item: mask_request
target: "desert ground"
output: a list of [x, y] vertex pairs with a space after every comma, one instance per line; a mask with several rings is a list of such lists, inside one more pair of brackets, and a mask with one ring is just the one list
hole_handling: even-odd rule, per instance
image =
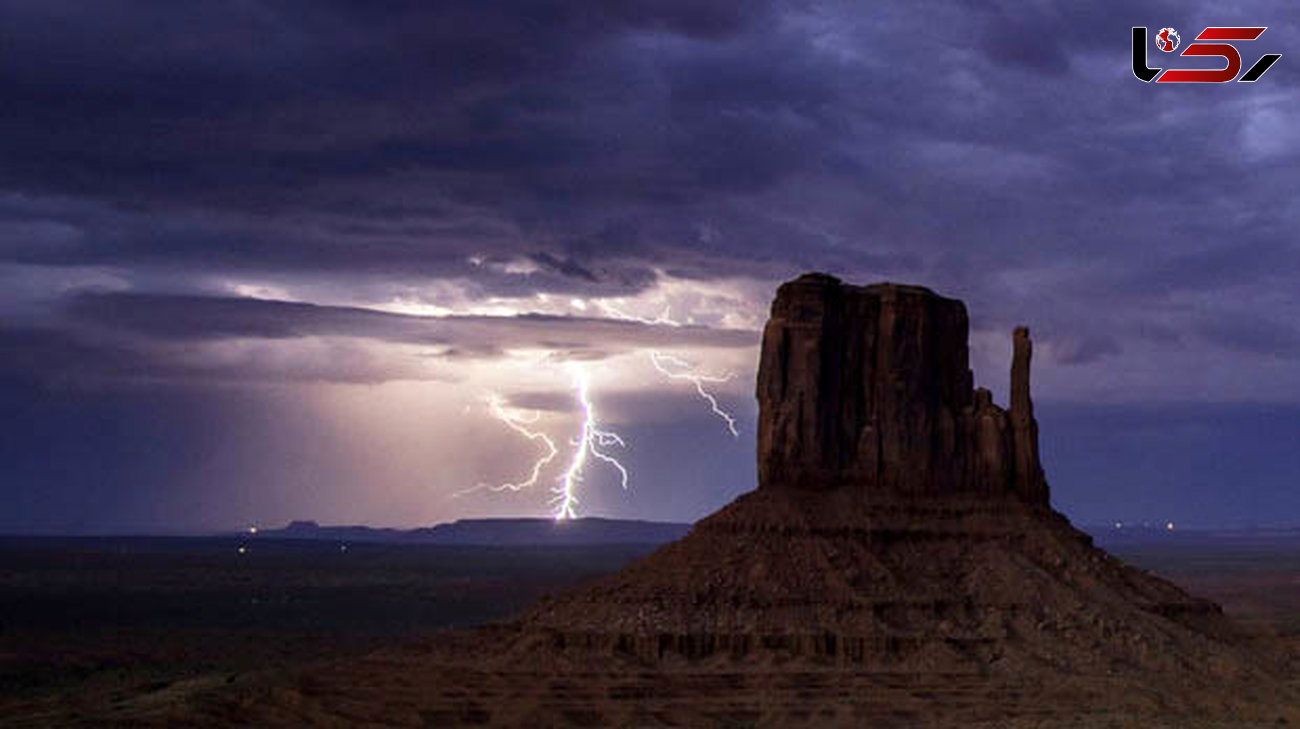
[[[372, 723], [403, 725], [473, 724], [483, 709], [468, 701], [448, 715], [445, 695], [437, 709], [422, 707], [420, 697], [436, 693], [441, 673], [421, 657], [445, 650], [476, 650], [462, 628], [508, 617], [546, 594], [610, 573], [654, 548], [646, 546], [496, 548], [337, 543], [330, 541], [258, 540], [240, 554], [238, 538], [9, 538], [0, 540], [0, 719], [4, 726], [294, 724], [342, 725]], [[1135, 542], [1110, 548], [1120, 558], [1172, 580], [1194, 594], [1216, 600], [1263, 652], [1287, 657], [1300, 677], [1300, 539], [1208, 539]], [[829, 676], [804, 676], [801, 682], [765, 687], [769, 699], [816, 723], [820, 711], [827, 724], [865, 721], [884, 726], [908, 726], [920, 715], [975, 726], [1041, 726], [1033, 705], [1068, 687], [1042, 686], [1040, 695], [1021, 695], [1025, 689], [956, 680], [941, 688], [860, 677], [830, 691], [871, 692], [891, 708], [882, 714], [846, 716], [829, 707], [796, 706], [813, 683], [845, 680]], [[729, 673], [713, 672], [712, 685], [659, 683], [659, 715], [565, 716], [566, 723], [689, 723], [710, 717], [720, 724], [745, 725], [760, 717], [727, 703]], [[601, 693], [602, 698], [633, 698], [647, 686], [540, 682], [523, 692], [539, 702], [558, 694]], [[1125, 726], [1129, 711], [1159, 710], [1160, 696], [1132, 696], [1113, 706], [1100, 692], [1095, 726]], [[670, 707], [681, 701], [704, 703], [703, 713], [676, 715]], [[949, 707], [939, 715], [926, 712], [934, 702]], [[1295, 720], [1281, 715], [1269, 724], [1283, 726]], [[519, 687], [501, 687], [499, 692], [519, 697]], [[1020, 706], [1010, 717], [994, 707]], [[484, 673], [484, 684], [501, 679]]]
[[326, 541], [260, 540], [239, 551], [245, 540], [230, 538], [9, 538], [0, 541], [0, 724], [24, 726], [123, 723], [175, 707], [218, 687], [251, 681], [272, 684], [309, 665], [354, 659], [380, 648], [448, 629], [506, 617], [545, 593], [615, 569], [652, 548], [647, 546], [507, 549], [347, 544]]

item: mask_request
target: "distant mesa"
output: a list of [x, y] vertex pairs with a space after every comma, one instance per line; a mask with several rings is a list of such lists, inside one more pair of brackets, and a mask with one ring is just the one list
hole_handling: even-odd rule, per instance
[[260, 539], [342, 540], [360, 543], [368, 542], [462, 546], [585, 546], [618, 544], [627, 545], [655, 545], [667, 543], [684, 536], [691, 529], [689, 524], [589, 517], [558, 522], [551, 518], [528, 518], [464, 519], [431, 527], [411, 529], [378, 528], [352, 525], [323, 526], [312, 520], [295, 520], [282, 529], [262, 529], [257, 533]]
[[315, 520], [295, 520], [288, 524], [282, 531], [286, 535], [302, 534], [307, 535], [319, 532], [321, 529], [320, 525]]

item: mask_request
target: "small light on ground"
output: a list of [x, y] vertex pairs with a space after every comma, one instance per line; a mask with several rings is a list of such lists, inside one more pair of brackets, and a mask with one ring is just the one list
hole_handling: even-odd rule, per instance
[[1165, 527], [1167, 531], [1173, 531], [1175, 528], [1174, 522], [1171, 521], [1166, 523]]
[[239, 545], [237, 549], [237, 552], [242, 555], [247, 553], [247, 547], [244, 545]]
[[1122, 529], [1123, 527], [1123, 523], [1117, 520], [1114, 524], [1114, 528], [1117, 529]]
[[256, 525], [248, 526], [248, 532], [250, 535], [254, 535], [258, 533], [258, 528]]

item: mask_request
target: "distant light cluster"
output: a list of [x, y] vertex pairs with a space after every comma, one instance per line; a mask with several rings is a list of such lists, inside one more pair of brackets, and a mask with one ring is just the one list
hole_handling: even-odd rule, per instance
[[[1176, 526], [1174, 521], [1165, 521], [1163, 525], [1155, 524], [1149, 521], [1143, 521], [1136, 528], [1143, 529], [1154, 529], [1162, 527], [1164, 531], [1171, 532], [1175, 531]], [[1121, 530], [1127, 528], [1135, 528], [1123, 521], [1114, 521], [1112, 527], [1116, 530]]]

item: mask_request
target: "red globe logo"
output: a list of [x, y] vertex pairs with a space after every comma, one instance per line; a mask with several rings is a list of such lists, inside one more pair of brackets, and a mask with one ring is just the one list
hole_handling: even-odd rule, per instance
[[1177, 49], [1180, 43], [1180, 36], [1174, 28], [1168, 27], [1161, 29], [1156, 36], [1156, 45], [1162, 51], [1167, 52], [1171, 52]]

